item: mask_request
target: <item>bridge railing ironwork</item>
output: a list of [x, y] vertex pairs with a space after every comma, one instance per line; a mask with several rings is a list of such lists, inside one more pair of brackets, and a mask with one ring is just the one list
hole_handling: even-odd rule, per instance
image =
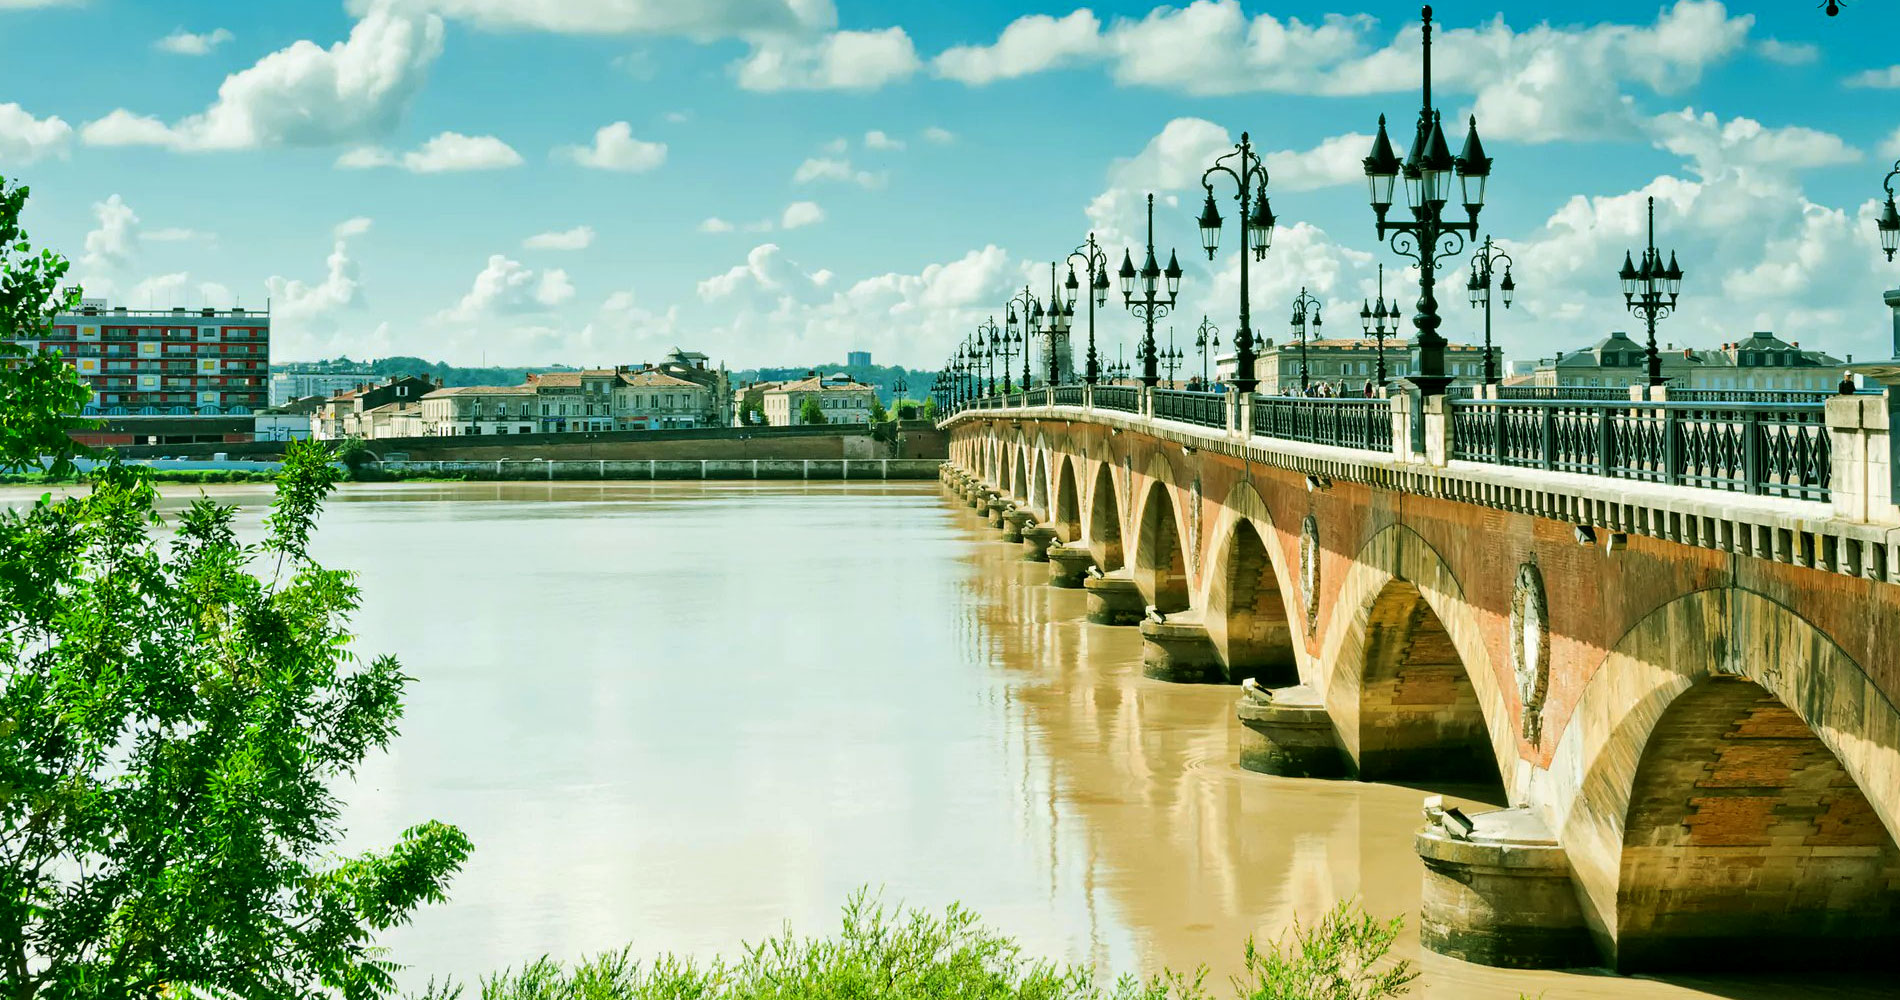
[[1824, 406], [1756, 403], [1712, 405], [1693, 402], [1450, 400], [1450, 457], [1462, 460], [1815, 501], [1830, 499], [1832, 454]]
[[1832, 391], [1810, 390], [1687, 389], [1671, 389], [1667, 391], [1670, 402], [1719, 402], [1821, 405], [1838, 394]]
[[1151, 395], [1154, 415], [1158, 418], [1179, 421], [1204, 426], [1224, 429], [1227, 425], [1227, 405], [1225, 396], [1184, 390], [1154, 389]]
[[1628, 400], [1631, 394], [1628, 386], [1574, 386], [1561, 385], [1557, 386], [1498, 386], [1498, 397], [1503, 400]]
[[1093, 407], [1128, 412], [1140, 412], [1140, 390], [1131, 386], [1102, 386], [1098, 385], [1091, 392]]
[[1050, 402], [1054, 405], [1064, 405], [1079, 406], [1084, 405], [1084, 388], [1079, 385], [1063, 385], [1054, 387], [1050, 391]]
[[1390, 402], [1382, 398], [1327, 398], [1256, 396], [1253, 401], [1252, 431], [1256, 434], [1290, 440], [1383, 452], [1392, 451], [1393, 416]]
[[1021, 394], [1020, 405], [1027, 407], [1038, 407], [1047, 405], [1049, 392], [1048, 387], [1038, 387], [1026, 391]]

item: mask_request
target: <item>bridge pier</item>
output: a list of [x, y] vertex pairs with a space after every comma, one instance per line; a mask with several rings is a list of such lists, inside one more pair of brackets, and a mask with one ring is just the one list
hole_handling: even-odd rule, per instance
[[1123, 568], [1111, 575], [1091, 576], [1085, 580], [1083, 586], [1088, 596], [1086, 618], [1092, 623], [1106, 625], [1137, 625], [1145, 619], [1147, 603], [1128, 570]]
[[1050, 562], [1048, 551], [1056, 539], [1056, 533], [1054, 529], [1045, 525], [1034, 525], [1023, 528], [1021, 533], [1025, 551], [1024, 560], [1034, 562]]
[[1227, 683], [1227, 676], [1204, 623], [1189, 612], [1168, 616], [1164, 622], [1145, 617], [1139, 626], [1143, 641], [1143, 669], [1148, 678], [1176, 683]]
[[1237, 715], [1244, 731], [1238, 760], [1244, 769], [1277, 776], [1333, 779], [1354, 777], [1356, 771], [1350, 757], [1339, 744], [1333, 721], [1316, 689], [1300, 685], [1269, 690], [1250, 685], [1237, 704]]
[[984, 515], [989, 497], [995, 492], [979, 485], [967, 494], [967, 503], [970, 508], [977, 510], [980, 516]]
[[1023, 531], [1032, 519], [1029, 511], [1019, 507], [1012, 507], [1004, 512], [1003, 541], [1010, 543], [1021, 543], [1024, 538]]
[[985, 521], [989, 526], [1001, 530], [1004, 526], [1004, 513], [1011, 508], [1011, 503], [1007, 498], [993, 493], [986, 501], [984, 512]]
[[1047, 555], [1051, 570], [1049, 585], [1064, 589], [1082, 589], [1089, 575], [1088, 571], [1094, 564], [1093, 555], [1087, 546], [1072, 544], [1056, 544], [1049, 547]]
[[1485, 812], [1469, 817], [1474, 826], [1467, 834], [1456, 828], [1432, 798], [1426, 805], [1426, 826], [1416, 834], [1414, 846], [1425, 867], [1420, 919], [1420, 942], [1433, 952], [1484, 965], [1515, 968], [1570, 968], [1601, 965], [1601, 959], [1581, 913], [1566, 854], [1546, 826], [1523, 807]]

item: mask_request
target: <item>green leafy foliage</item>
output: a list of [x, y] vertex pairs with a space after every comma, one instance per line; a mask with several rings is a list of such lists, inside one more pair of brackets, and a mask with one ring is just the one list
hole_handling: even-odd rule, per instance
[[821, 425], [830, 423], [829, 418], [817, 397], [808, 395], [802, 398], [799, 410], [799, 423], [806, 425]]
[[[701, 963], [668, 955], [643, 963], [626, 950], [603, 954], [568, 967], [545, 957], [516, 970], [510, 968], [479, 982], [478, 1000], [799, 1000], [816, 997], [898, 1000], [977, 998], [984, 1000], [1210, 1000], [1203, 972], [1101, 981], [1087, 969], [1028, 959], [1013, 941], [983, 926], [973, 913], [954, 904], [941, 915], [885, 906], [861, 890], [846, 904], [839, 933], [829, 938], [799, 939], [789, 931], [747, 948], [738, 960]], [[1310, 928], [1296, 928], [1267, 952], [1248, 945], [1247, 975], [1234, 981], [1233, 994], [1245, 1000], [1380, 1000], [1403, 995], [1414, 976], [1406, 962], [1386, 960], [1400, 922], [1378, 923], [1347, 901]], [[414, 1000], [473, 1000], [459, 983], [432, 983]]]
[[[416, 905], [438, 900], [471, 848], [459, 830], [433, 821], [410, 828], [391, 850], [338, 861], [326, 856], [340, 832], [334, 786], [393, 738], [407, 678], [390, 656], [361, 664], [350, 654], [347, 621], [359, 598], [350, 575], [318, 566], [308, 551], [322, 503], [340, 475], [321, 445], [299, 441], [289, 449], [261, 542], [238, 541], [234, 508], [199, 499], [169, 525], [161, 520], [149, 471], [110, 463], [91, 473], [91, 492], [0, 513], [0, 995], [58, 1000], [202, 994], [290, 1000], [387, 996], [395, 966], [374, 947], [373, 934], [404, 922]], [[70, 459], [67, 416], [85, 396], [56, 357], [8, 364], [0, 386], [0, 470], [29, 467], [45, 454]], [[6, 322], [30, 324], [64, 265], [41, 256], [20, 268], [18, 236], [6, 261]], [[6, 217], [16, 216], [22, 191], [7, 191]]]
[[36, 251], [18, 220], [30, 190], [0, 178], [0, 402], [0, 472], [14, 473], [36, 468], [46, 459], [49, 474], [66, 478], [76, 473], [71, 458], [91, 453], [71, 439], [68, 431], [85, 425], [78, 415], [92, 393], [57, 353], [31, 350], [11, 342], [14, 338], [32, 339], [46, 330], [55, 311], [76, 308], [81, 291], [76, 287], [61, 291], [58, 285], [70, 266], [65, 258], [44, 247]]

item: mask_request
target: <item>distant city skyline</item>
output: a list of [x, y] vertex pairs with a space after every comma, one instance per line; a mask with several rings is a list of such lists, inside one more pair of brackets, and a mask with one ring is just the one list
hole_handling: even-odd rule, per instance
[[[652, 358], [679, 342], [740, 365], [868, 351], [883, 363], [930, 369], [1014, 291], [1047, 289], [1048, 266], [1094, 229], [1119, 261], [1147, 192], [1157, 193], [1157, 236], [1187, 266], [1175, 336], [1207, 316], [1232, 331], [1239, 275], [1231, 252], [1209, 265], [1194, 233], [1201, 169], [1246, 130], [1268, 151], [1279, 236], [1253, 278], [1258, 333], [1284, 340], [1286, 303], [1305, 286], [1343, 323], [1373, 291], [1377, 263], [1409, 316], [1410, 279], [1374, 237], [1359, 166], [1380, 113], [1405, 127], [1418, 107], [1417, 5], [1379, 3], [1371, 14], [1302, 2], [1058, 5], [1033, 13], [997, 0], [951, 5], [834, 0], [563, 0], [354, 0], [280, 7], [194, 0], [157, 6], [121, 0], [0, 0], [0, 23], [14, 56], [0, 71], [0, 174], [34, 186], [26, 221], [37, 242], [68, 254], [89, 295], [136, 307], [271, 305], [274, 359], [411, 355], [462, 364], [527, 366]], [[1899, 69], [1900, 4], [1856, 3], [1832, 18], [1806, 4], [1559, 0], [1505, 13], [1453, 3], [1437, 5], [1436, 93], [1448, 116], [1475, 114], [1496, 167], [1484, 223], [1517, 260], [1518, 302], [1493, 319], [1507, 358], [1541, 358], [1629, 328], [1614, 270], [1639, 237], [1644, 197], [1656, 197], [1659, 238], [1678, 251], [1688, 278], [1666, 339], [1708, 349], [1764, 329], [1844, 356], [1885, 354], [1889, 320], [1878, 293], [1900, 281], [1874, 250], [1873, 199], [1900, 146]], [[1462, 266], [1441, 271], [1447, 336], [1474, 341], [1480, 319], [1461, 302]], [[1139, 326], [1118, 308], [1097, 318], [1103, 355], [1134, 342]]]

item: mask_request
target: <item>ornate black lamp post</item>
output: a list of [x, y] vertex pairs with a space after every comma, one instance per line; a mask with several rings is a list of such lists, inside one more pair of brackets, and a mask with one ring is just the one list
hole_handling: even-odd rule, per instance
[[[1050, 306], [1045, 313], [1041, 333], [1045, 337], [1047, 370], [1046, 385], [1055, 386], [1061, 382], [1060, 360], [1068, 341], [1067, 336], [1072, 325], [1074, 311], [1073, 302], [1065, 297], [1067, 290], [1057, 279], [1058, 264], [1052, 260], [1049, 298]], [[1072, 268], [1069, 277], [1072, 283], [1074, 276]], [[1028, 383], [1025, 375], [1025, 388]]]
[[1178, 388], [1175, 376], [1182, 363], [1183, 354], [1175, 345], [1172, 325], [1169, 329], [1169, 345], [1167, 349], [1160, 352], [1161, 365], [1166, 368], [1168, 375], [1167, 380], [1170, 388]]
[[1376, 357], [1375, 361], [1376, 383], [1381, 386], [1385, 386], [1387, 375], [1384, 354], [1384, 341], [1388, 335], [1397, 335], [1400, 317], [1397, 301], [1393, 301], [1389, 310], [1383, 298], [1383, 265], [1379, 264], [1378, 292], [1373, 305], [1367, 306], [1362, 299], [1361, 319], [1364, 332], [1375, 339]]
[[1069, 318], [1072, 322], [1074, 305], [1079, 289], [1075, 266], [1079, 257], [1088, 276], [1091, 293], [1087, 298], [1088, 343], [1083, 380], [1090, 385], [1097, 384], [1101, 373], [1095, 338], [1095, 309], [1105, 305], [1110, 286], [1107, 272], [1108, 260], [1105, 252], [1098, 247], [1094, 236], [1091, 232], [1084, 244], [1078, 246], [1068, 257], [1069, 270], [1064, 289]]
[[[1138, 273], [1134, 267], [1130, 253], [1126, 250], [1119, 276], [1126, 307], [1144, 321], [1144, 338], [1141, 345], [1142, 383], [1145, 387], [1153, 387], [1159, 382], [1157, 349], [1154, 334], [1154, 321], [1170, 312], [1178, 296], [1182, 270], [1173, 251], [1165, 271], [1158, 265], [1153, 236], [1153, 194], [1147, 196], [1148, 235], [1145, 262]], [[1159, 297], [1160, 283], [1164, 276], [1166, 280], [1166, 299]], [[1136, 297], [1136, 277], [1140, 278], [1141, 298]]]
[[1646, 360], [1648, 385], [1661, 386], [1665, 381], [1661, 372], [1661, 360], [1656, 341], [1656, 324], [1659, 319], [1672, 314], [1677, 302], [1683, 273], [1677, 264], [1673, 250], [1666, 266], [1662, 262], [1661, 251], [1654, 246], [1654, 197], [1648, 198], [1648, 238], [1640, 267], [1636, 266], [1629, 251], [1619, 274], [1627, 306], [1631, 313], [1644, 319], [1647, 331]]
[[1128, 377], [1130, 373], [1130, 367], [1123, 358], [1122, 351], [1122, 345], [1118, 340], [1117, 347], [1117, 359], [1115, 363], [1107, 366], [1106, 372], [1111, 382], [1116, 383]]
[[952, 404], [960, 408], [965, 398], [967, 365], [965, 360], [964, 345], [959, 344], [950, 361], [949, 367], [953, 374], [951, 385], [951, 398]]
[[[1431, 101], [1431, 6], [1423, 7], [1423, 100], [1411, 151], [1402, 165], [1395, 154], [1382, 115], [1371, 154], [1364, 161], [1379, 239], [1388, 239], [1395, 252], [1419, 262], [1421, 294], [1414, 323], [1418, 331], [1413, 347], [1414, 358], [1410, 380], [1425, 396], [1442, 394], [1450, 379], [1445, 372], [1445, 339], [1437, 332], [1441, 322], [1434, 293], [1435, 271], [1439, 261], [1462, 252], [1468, 238], [1474, 241], [1492, 159], [1483, 153], [1474, 116], [1461, 155], [1451, 157], [1440, 118]], [[1394, 184], [1402, 171], [1412, 221], [1387, 222]], [[1460, 182], [1467, 222], [1447, 222], [1443, 217], [1454, 172]]]
[[1202, 386], [1204, 391], [1211, 391], [1209, 377], [1208, 361], [1210, 349], [1217, 351], [1220, 345], [1218, 328], [1209, 321], [1208, 317], [1204, 315], [1203, 319], [1197, 328], [1197, 336], [1195, 345], [1200, 352], [1203, 367]]
[[1292, 305], [1290, 326], [1300, 345], [1300, 380], [1301, 394], [1305, 395], [1309, 390], [1308, 338], [1310, 321], [1310, 335], [1314, 340], [1319, 338], [1323, 324], [1320, 301], [1309, 294], [1304, 285]]
[[893, 391], [894, 395], [892, 407], [892, 413], [901, 420], [901, 405], [908, 390], [909, 385], [904, 373], [900, 371], [893, 384]]
[[[1235, 181], [1237, 189], [1235, 197], [1240, 207], [1240, 302], [1239, 323], [1234, 339], [1237, 354], [1236, 391], [1244, 395], [1253, 392], [1256, 386], [1254, 342], [1250, 324], [1249, 260], [1263, 260], [1271, 244], [1275, 223], [1267, 194], [1269, 177], [1263, 161], [1253, 150], [1248, 134], [1244, 132], [1234, 150], [1217, 158], [1213, 166], [1204, 171], [1202, 180], [1207, 196], [1199, 223], [1203, 246], [1211, 262], [1217, 252], [1222, 220], [1215, 203], [1211, 176], [1222, 172]], [[1225, 164], [1229, 159], [1238, 159], [1232, 166]]]
[[1893, 170], [1888, 173], [1883, 182], [1883, 187], [1887, 196], [1884, 207], [1876, 220], [1876, 224], [1886, 258], [1890, 262], [1894, 260], [1896, 251], [1900, 251], [1900, 208], [1896, 207], [1894, 182], [1900, 175], [1900, 160], [1896, 160]]
[[[989, 317], [984, 323], [978, 324], [974, 337], [977, 352], [983, 360], [985, 375], [984, 396], [993, 395], [995, 391], [995, 360], [999, 355], [998, 347], [1000, 343], [1001, 330], [994, 324], [993, 317]], [[1007, 392], [1007, 370], [1005, 370], [1005, 386]]]
[[1492, 296], [1493, 276], [1497, 263], [1502, 262], [1505, 271], [1497, 284], [1504, 306], [1508, 309], [1513, 301], [1515, 286], [1511, 269], [1514, 262], [1508, 254], [1494, 246], [1492, 239], [1488, 235], [1472, 258], [1470, 276], [1467, 285], [1471, 307], [1484, 309], [1484, 338], [1483, 385], [1494, 385], [1498, 381], [1492, 346]]
[[[1020, 347], [1023, 357], [1022, 385], [1025, 390], [1029, 387], [1030, 375], [1029, 368], [1028, 345], [1029, 334], [1039, 325], [1042, 317], [1042, 306], [1025, 284], [1024, 289], [1006, 303], [1006, 326], [1002, 336], [1005, 371], [1004, 376], [1004, 391], [1006, 395], [1010, 390], [1008, 366], [1016, 348]], [[1022, 308], [1022, 314], [1019, 320], [1017, 308], [1020, 304]]]

